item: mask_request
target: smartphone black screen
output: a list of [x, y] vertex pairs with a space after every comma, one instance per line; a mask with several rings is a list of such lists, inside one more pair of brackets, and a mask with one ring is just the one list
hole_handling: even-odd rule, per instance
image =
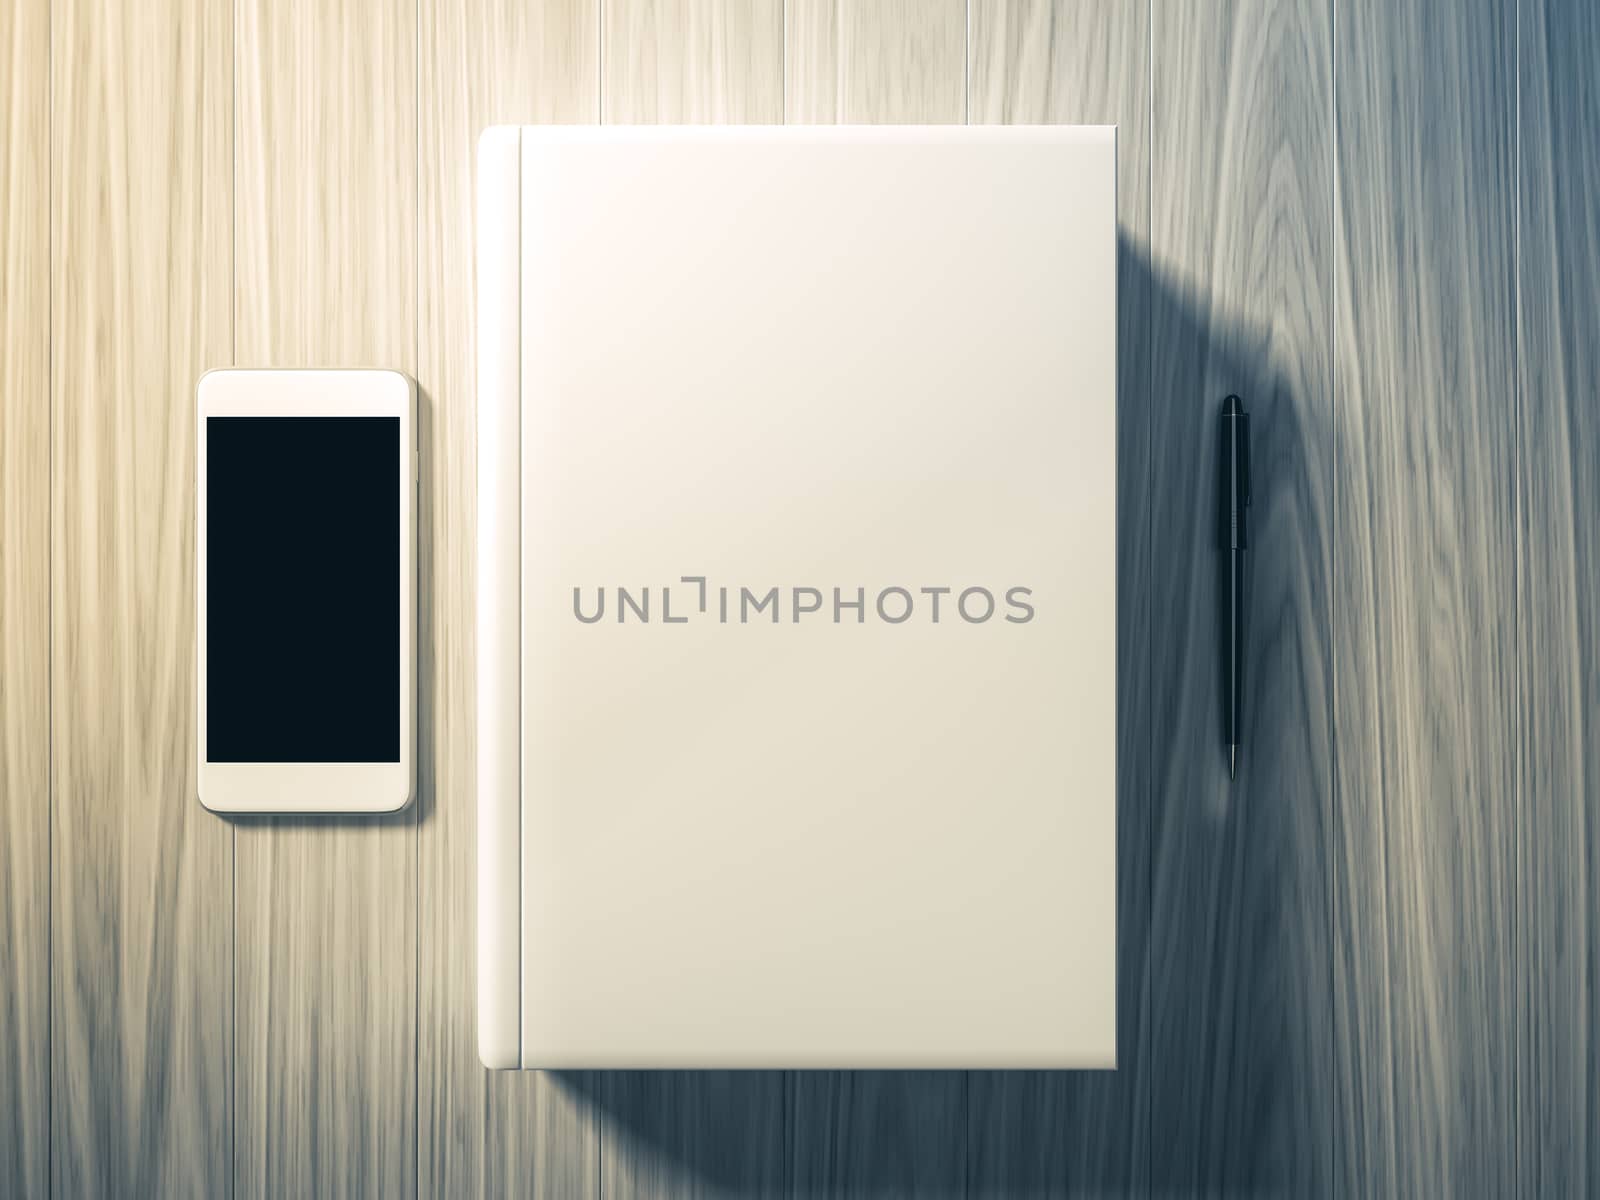
[[207, 458], [207, 660], [206, 759], [211, 762], [398, 762], [400, 758], [400, 422], [398, 417], [211, 417], [206, 418]]

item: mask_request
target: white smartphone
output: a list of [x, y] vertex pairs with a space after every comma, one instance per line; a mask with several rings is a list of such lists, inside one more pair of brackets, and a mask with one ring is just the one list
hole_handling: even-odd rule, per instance
[[385, 812], [404, 808], [414, 791], [416, 625], [414, 569], [416, 510], [415, 385], [407, 375], [391, 370], [221, 370], [204, 374], [198, 385], [197, 472], [198, 786], [201, 803], [218, 812]]

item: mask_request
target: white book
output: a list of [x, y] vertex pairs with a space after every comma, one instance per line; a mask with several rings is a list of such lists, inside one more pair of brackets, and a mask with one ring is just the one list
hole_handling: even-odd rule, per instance
[[479, 1036], [484, 1063], [509, 1068], [1103, 1068], [1115, 1066], [1116, 620], [1116, 143], [1113, 128], [527, 128], [491, 128], [480, 141], [478, 193], [479, 467]]

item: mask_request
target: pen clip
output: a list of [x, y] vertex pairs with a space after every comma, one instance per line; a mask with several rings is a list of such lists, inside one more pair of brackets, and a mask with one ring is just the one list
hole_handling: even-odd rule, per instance
[[1241, 485], [1243, 496], [1243, 505], [1248, 508], [1251, 504], [1250, 445], [1250, 420], [1248, 412], [1242, 414], [1240, 467]]

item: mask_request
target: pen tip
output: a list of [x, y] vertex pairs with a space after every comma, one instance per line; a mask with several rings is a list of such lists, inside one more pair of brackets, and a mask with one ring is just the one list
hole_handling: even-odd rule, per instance
[[1234, 745], [1230, 745], [1229, 750], [1230, 780], [1235, 779], [1236, 757], [1237, 747]]

